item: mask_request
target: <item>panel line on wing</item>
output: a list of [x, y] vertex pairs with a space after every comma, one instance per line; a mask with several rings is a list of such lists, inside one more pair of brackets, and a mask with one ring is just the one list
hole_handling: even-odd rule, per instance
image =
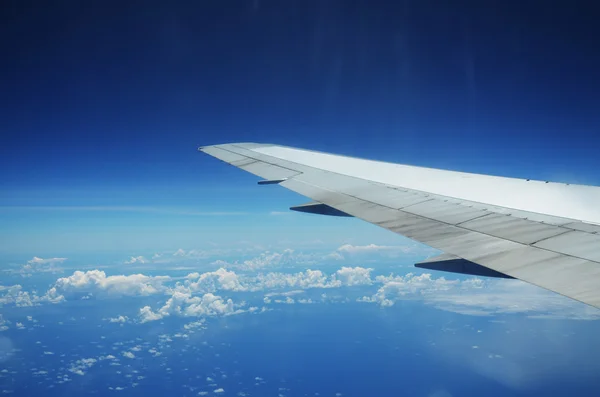
[[[518, 241], [509, 238], [496, 236], [488, 233], [477, 230], [473, 230], [465, 227], [449, 224], [436, 219], [429, 218], [421, 215], [416, 215], [402, 209], [399, 210], [394, 208], [388, 207], [353, 196], [338, 192], [330, 191], [327, 189], [319, 186], [315, 186], [303, 181], [297, 180], [297, 179], [292, 182], [313, 186], [315, 188], [330, 192], [324, 195], [325, 196], [334, 194], [351, 197], [360, 202], [369, 202], [367, 203], [387, 208], [390, 210], [401, 212], [405, 212], [414, 216], [429, 220], [436, 223], [459, 228], [468, 231], [473, 232], [493, 238], [500, 239], [500, 241], [508, 241], [517, 244], [547, 251], [563, 255], [567, 255], [576, 258], [597, 262], [593, 259], [585, 257], [555, 251], [550, 248], [535, 246]], [[331, 206], [356, 217], [361, 218], [373, 223], [377, 223], [377, 220], [373, 219], [367, 219], [356, 211], [356, 205], [353, 210], [352, 206], [346, 205], [342, 205], [335, 203], [328, 203], [326, 198], [322, 197], [316, 201], [323, 202]], [[401, 234], [403, 234], [410, 238], [412, 237], [404, 233], [410, 233], [410, 230], [406, 231], [406, 226], [394, 228], [397, 230], [389, 229]], [[447, 251], [447, 249], [433, 245], [433, 247]], [[288, 180], [281, 185], [289, 186]], [[561, 226], [551, 226], [560, 230]], [[429, 244], [429, 242], [419, 240], [425, 244]], [[528, 221], [519, 218], [514, 218], [526, 222]], [[500, 215], [508, 218], [510, 217], [507, 215]], [[296, 189], [289, 187], [292, 190], [296, 191]], [[556, 237], [556, 235], [552, 235], [551, 237]], [[336, 201], [340, 201], [339, 197]], [[402, 229], [402, 233], [398, 232]], [[448, 252], [454, 253], [455, 252], [449, 251]]]

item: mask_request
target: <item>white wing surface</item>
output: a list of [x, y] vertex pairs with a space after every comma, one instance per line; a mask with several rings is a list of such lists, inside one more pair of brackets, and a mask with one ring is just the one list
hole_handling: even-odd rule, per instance
[[600, 187], [553, 183], [448, 171], [374, 161], [268, 144], [238, 143], [202, 147], [198, 150], [263, 178], [262, 184], [276, 183], [313, 200], [310, 204], [291, 208], [300, 211], [331, 215], [354, 216], [445, 252], [444, 257], [416, 265], [420, 267], [463, 273], [500, 277], [517, 278], [596, 307], [600, 308]]

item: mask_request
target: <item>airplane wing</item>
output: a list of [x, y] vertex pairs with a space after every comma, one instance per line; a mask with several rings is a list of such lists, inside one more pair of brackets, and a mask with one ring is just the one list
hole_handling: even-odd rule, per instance
[[415, 265], [423, 268], [495, 277], [516, 278], [596, 307], [600, 309], [600, 187], [545, 182], [457, 172], [374, 161], [268, 144], [236, 143], [201, 147], [201, 151], [262, 178], [259, 184], [279, 184], [314, 201], [290, 209], [318, 214], [356, 217], [445, 252], [442, 256]]

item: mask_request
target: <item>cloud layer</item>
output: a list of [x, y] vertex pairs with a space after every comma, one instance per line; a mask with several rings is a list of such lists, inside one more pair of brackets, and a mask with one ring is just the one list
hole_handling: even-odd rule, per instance
[[[32, 291], [25, 291], [21, 285], [0, 286], [0, 305], [29, 306], [80, 299], [159, 296], [162, 301], [155, 305], [142, 307], [137, 314], [129, 317], [115, 313], [108, 321], [121, 324], [132, 322], [146, 322], [160, 320], [170, 316], [193, 317], [218, 316], [260, 311], [259, 307], [247, 307], [245, 300], [270, 304], [314, 303], [325, 300], [330, 301], [332, 295], [296, 297], [295, 295], [311, 290], [345, 289], [343, 294], [335, 293], [336, 301], [356, 301], [390, 307], [400, 300], [417, 300], [439, 309], [467, 315], [483, 315], [523, 313], [531, 317], [544, 318], [600, 319], [600, 311], [517, 280], [461, 279], [449, 279], [426, 273], [410, 273], [403, 275], [374, 275], [374, 268], [359, 266], [341, 266], [337, 270], [326, 272], [320, 269], [308, 269], [296, 272], [272, 271], [285, 265], [298, 264], [308, 267], [319, 258], [313, 254], [304, 254], [290, 249], [279, 252], [265, 252], [249, 260], [231, 263], [224, 261], [212, 262], [222, 266], [213, 271], [193, 272], [181, 277], [147, 275], [143, 273], [108, 275], [102, 270], [75, 271], [69, 276], [58, 278], [42, 296]], [[348, 257], [370, 257], [374, 254], [401, 255], [412, 252], [414, 247], [346, 244], [320, 258], [329, 257], [329, 263]], [[35, 256], [22, 267], [29, 271], [37, 267], [50, 266], [64, 262], [65, 258], [43, 259]], [[202, 253], [178, 250], [171, 257], [196, 257]], [[152, 261], [142, 256], [133, 256], [128, 262], [132, 264], [142, 264]]]

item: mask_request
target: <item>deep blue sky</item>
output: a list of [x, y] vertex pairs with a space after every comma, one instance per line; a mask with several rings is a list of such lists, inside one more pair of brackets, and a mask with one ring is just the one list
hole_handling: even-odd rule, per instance
[[[0, 17], [1, 81], [0, 111], [2, 140], [0, 152], [1, 214], [6, 229], [0, 232], [12, 235], [30, 221], [40, 222], [64, 215], [10, 209], [6, 206], [125, 206], [181, 207], [203, 211], [283, 210], [296, 203], [283, 193], [240, 188], [254, 180], [196, 152], [197, 145], [241, 141], [270, 142], [396, 162], [493, 174], [600, 184], [598, 147], [600, 62], [598, 15], [587, 2], [564, 3], [543, 1], [501, 2], [463, 1], [251, 1], [219, 2], [3, 1]], [[21, 231], [24, 235], [52, 228], [39, 225]]]

